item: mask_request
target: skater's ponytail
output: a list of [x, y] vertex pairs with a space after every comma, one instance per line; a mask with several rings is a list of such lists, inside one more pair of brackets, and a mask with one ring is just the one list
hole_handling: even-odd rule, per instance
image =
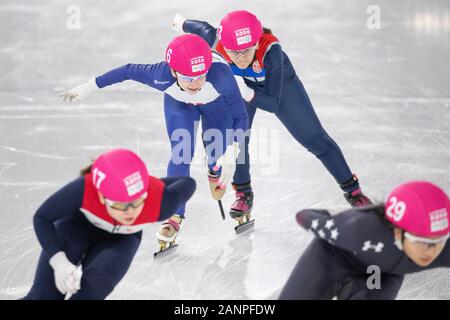
[[85, 176], [87, 174], [91, 173], [92, 168], [93, 164], [91, 164], [85, 167], [80, 170], [80, 174], [81, 176]]
[[264, 27], [263, 28], [263, 34], [273, 34], [271, 29]]

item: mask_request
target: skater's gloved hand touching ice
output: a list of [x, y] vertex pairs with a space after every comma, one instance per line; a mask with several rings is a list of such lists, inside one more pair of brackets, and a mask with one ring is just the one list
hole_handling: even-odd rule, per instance
[[172, 24], [171, 26], [173, 30], [181, 34], [183, 34], [184, 33], [183, 28], [183, 24], [186, 20], [187, 19], [177, 13], [176, 14], [172, 22]]
[[246, 102], [250, 102], [253, 98], [255, 94], [255, 91], [246, 84], [243, 77], [241, 76], [234, 76], [238, 85], [242, 97]]
[[49, 262], [54, 271], [55, 284], [58, 290], [63, 294], [68, 293], [72, 295], [76, 293], [80, 289], [81, 277], [81, 269], [76, 266], [69, 261], [66, 255], [63, 251], [60, 251], [51, 258]]
[[238, 143], [236, 141], [231, 145], [227, 146], [225, 152], [216, 162], [214, 169], [216, 172], [221, 167], [221, 172], [220, 177], [218, 183], [220, 185], [225, 185], [231, 182], [235, 172], [236, 168], [236, 161], [240, 152]]
[[93, 78], [89, 80], [89, 81], [79, 85], [68, 91], [63, 94], [63, 101], [75, 102], [79, 102], [83, 100], [92, 93], [98, 90], [100, 90], [99, 89], [96, 83], [95, 78]]

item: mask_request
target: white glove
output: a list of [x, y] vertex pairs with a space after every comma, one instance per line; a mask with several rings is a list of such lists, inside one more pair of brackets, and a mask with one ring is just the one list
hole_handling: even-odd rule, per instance
[[177, 12], [172, 22], [172, 24], [171, 26], [173, 30], [181, 34], [185, 33], [183, 30], [183, 24], [187, 19], [180, 15]]
[[68, 91], [63, 94], [63, 99], [64, 103], [67, 99], [70, 102], [79, 102], [83, 100], [92, 93], [98, 90], [99, 90], [94, 77], [87, 82], [79, 85]]
[[217, 160], [215, 165], [214, 170], [218, 170], [220, 167], [222, 168], [220, 177], [218, 182], [219, 186], [224, 185], [230, 183], [234, 175], [236, 167], [236, 161], [240, 152], [239, 148], [239, 144], [237, 142], [233, 142], [233, 144], [228, 146], [227, 147], [223, 155]]
[[255, 92], [252, 88], [248, 87], [248, 86], [245, 82], [243, 77], [241, 76], [234, 76], [238, 85], [242, 98], [247, 102], [249, 102], [254, 98]]
[[61, 251], [52, 256], [49, 262], [54, 271], [55, 284], [58, 290], [63, 294], [75, 294], [80, 288], [81, 278], [82, 274], [81, 269], [76, 266], [69, 261], [66, 255], [63, 251]]

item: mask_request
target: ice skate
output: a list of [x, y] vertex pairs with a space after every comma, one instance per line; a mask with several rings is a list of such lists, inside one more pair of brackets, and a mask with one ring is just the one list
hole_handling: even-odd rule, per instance
[[252, 228], [253, 228], [255, 221], [251, 219], [251, 213], [253, 205], [253, 192], [251, 191], [243, 192], [245, 191], [236, 191], [236, 199], [231, 208], [229, 213], [232, 218], [236, 220], [238, 224], [235, 228], [236, 234], [239, 234]]
[[160, 258], [169, 254], [175, 252], [178, 246], [175, 242], [176, 238], [181, 230], [181, 223], [183, 219], [180, 215], [174, 214], [164, 223], [160, 226], [160, 230], [156, 234], [157, 238], [159, 247], [159, 251], [154, 253], [154, 258]]
[[359, 186], [359, 181], [358, 177], [354, 174], [353, 174], [351, 179], [348, 181], [344, 183], [340, 184], [340, 186], [344, 191], [347, 190], [352, 189], [356, 187], [356, 189], [350, 192], [346, 192], [345, 191], [344, 196], [348, 203], [349, 202], [352, 207], [359, 207], [368, 205], [372, 204], [372, 201], [362, 192], [360, 187]]
[[355, 190], [344, 194], [345, 199], [349, 202], [352, 207], [359, 207], [368, 205], [372, 204], [371, 200], [362, 192], [360, 188], [359, 188]]

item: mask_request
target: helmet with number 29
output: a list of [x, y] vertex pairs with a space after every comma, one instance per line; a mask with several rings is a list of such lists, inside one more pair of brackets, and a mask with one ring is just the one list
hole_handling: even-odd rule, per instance
[[386, 204], [385, 213], [386, 217], [392, 224], [405, 231], [421, 237], [436, 237], [448, 235], [450, 231], [449, 224], [450, 200], [444, 191], [432, 183], [423, 181], [412, 181], [403, 184], [395, 188], [389, 196]]

